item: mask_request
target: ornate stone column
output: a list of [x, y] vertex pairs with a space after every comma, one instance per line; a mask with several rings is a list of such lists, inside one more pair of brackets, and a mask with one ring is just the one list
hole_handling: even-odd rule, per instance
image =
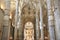
[[55, 40], [55, 34], [54, 30], [55, 26], [54, 21], [54, 12], [53, 8], [54, 10], [53, 2], [54, 4], [53, 0], [47, 0], [47, 8], [48, 14], [47, 12], [48, 16], [48, 24], [49, 32], [50, 40]]
[[39, 22], [38, 11], [38, 2], [36, 2], [36, 7], [35, 5], [36, 9], [36, 40], [39, 40], [39, 28], [38, 24]]
[[22, 8], [23, 4], [23, 0], [20, 0], [19, 3], [19, 40], [23, 40], [23, 32], [22, 34], [23, 29], [21, 19], [22, 14], [21, 16], [21, 14], [23, 9]]
[[56, 40], [60, 40], [60, 12], [59, 8], [60, 6], [59, 5], [60, 1], [58, 0], [54, 0], [55, 9], [54, 13], [55, 19], [55, 26], [56, 36]]
[[2, 9], [0, 9], [0, 40], [1, 40], [2, 36], [3, 24], [4, 13]]
[[15, 0], [16, 4], [16, 8], [15, 15], [15, 27], [14, 36], [14, 40], [17, 40], [17, 33], [18, 27], [17, 29], [18, 25], [18, 20], [19, 8], [19, 0]]
[[38, 20], [38, 9], [36, 12], [36, 40], [39, 40], [39, 31]]
[[2, 40], [9, 40], [10, 29], [10, 25], [9, 21], [10, 23], [9, 19], [10, 9], [10, 0], [5, 0], [6, 5], [5, 3], [5, 9], [4, 20], [3, 32], [2, 36]]
[[42, 0], [40, 0], [40, 23], [41, 35], [41, 40], [44, 40], [44, 33], [43, 22], [43, 14], [42, 7], [43, 3], [42, 5]]

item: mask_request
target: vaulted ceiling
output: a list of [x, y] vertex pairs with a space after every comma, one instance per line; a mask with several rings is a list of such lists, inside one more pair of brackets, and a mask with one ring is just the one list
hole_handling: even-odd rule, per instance
[[[22, 10], [22, 14], [21, 14], [24, 19], [23, 20], [26, 18], [30, 18], [29, 17], [33, 19], [35, 15], [36, 8], [35, 8], [35, 4], [38, 3], [37, 7], [36, 5], [37, 8], [38, 6], [38, 13], [40, 11], [39, 8], [39, 1], [40, 0], [21, 0], [21, 2], [23, 1]], [[44, 21], [46, 23], [47, 21], [46, 18], [47, 20], [46, 16], [47, 16], [46, 4], [46, 0], [43, 0], [43, 8], [42, 6], [43, 10], [43, 14], [44, 20], [45, 20], [46, 20], [46, 21]], [[12, 14], [14, 15], [15, 14], [16, 2], [15, 0], [10, 0], [11, 2], [10, 7], [11, 5], [11, 9], [10, 9]], [[5, 0], [1, 1], [0, 0], [1, 5], [0, 3], [2, 9], [4, 10], [5, 8]], [[20, 3], [20, 4], [21, 4], [21, 3]]]

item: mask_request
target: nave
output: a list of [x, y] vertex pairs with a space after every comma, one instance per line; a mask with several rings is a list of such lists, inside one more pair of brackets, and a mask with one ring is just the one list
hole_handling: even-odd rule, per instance
[[0, 0], [0, 40], [60, 40], [60, 0]]

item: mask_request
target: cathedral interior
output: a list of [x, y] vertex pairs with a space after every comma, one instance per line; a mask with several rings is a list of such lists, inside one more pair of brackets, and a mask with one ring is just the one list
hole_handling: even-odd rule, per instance
[[0, 0], [0, 40], [60, 40], [60, 0]]

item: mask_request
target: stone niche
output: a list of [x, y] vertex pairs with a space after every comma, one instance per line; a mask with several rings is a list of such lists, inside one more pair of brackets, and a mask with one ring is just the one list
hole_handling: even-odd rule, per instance
[[24, 33], [24, 40], [34, 40], [34, 27], [32, 22], [28, 22], [25, 24]]

